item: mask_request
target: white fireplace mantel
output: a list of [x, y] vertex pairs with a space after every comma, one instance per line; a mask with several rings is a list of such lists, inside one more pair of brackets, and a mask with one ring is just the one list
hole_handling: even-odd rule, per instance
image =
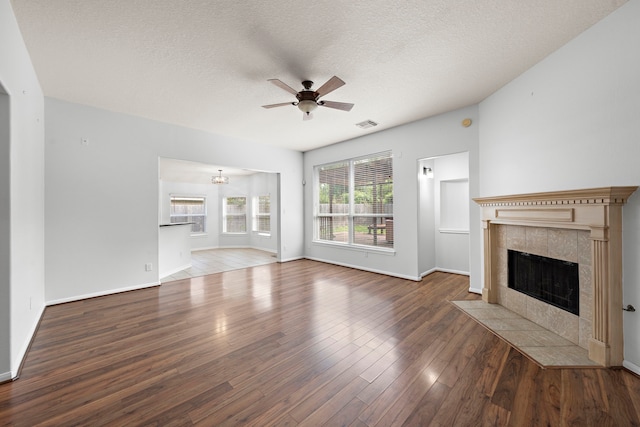
[[589, 358], [604, 366], [621, 366], [623, 359], [622, 309], [622, 207], [637, 187], [611, 187], [502, 196], [477, 198], [472, 199], [481, 206], [482, 214], [484, 245], [484, 284], [482, 294], [484, 302], [498, 303], [497, 291], [497, 237], [495, 224], [566, 229], [586, 230], [590, 232], [591, 248], [591, 278], [593, 285], [593, 313], [592, 332], [589, 342]]

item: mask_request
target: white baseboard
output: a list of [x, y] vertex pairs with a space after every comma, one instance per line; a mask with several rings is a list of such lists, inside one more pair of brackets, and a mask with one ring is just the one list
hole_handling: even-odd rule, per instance
[[474, 288], [470, 287], [469, 290], [469, 292], [478, 294], [482, 295], [482, 289]]
[[437, 268], [436, 270], [442, 272], [454, 274], [469, 276], [471, 274], [467, 271], [465, 271], [450, 269]]
[[419, 276], [422, 278], [423, 278], [430, 274], [435, 272], [439, 270], [435, 268], [433, 268], [425, 272], [424, 272]]
[[423, 278], [428, 275], [435, 272], [442, 272], [446, 273], [462, 275], [469, 276], [470, 274], [469, 272], [465, 271], [456, 270], [450, 269], [437, 268], [433, 268], [421, 274], [422, 279]]
[[471, 274], [467, 271], [463, 271], [450, 269], [437, 268], [433, 268], [427, 271], [422, 273], [418, 277], [409, 275], [399, 274], [391, 272], [375, 269], [367, 268], [360, 266], [353, 265], [346, 263], [342, 263], [334, 261], [330, 261], [318, 258], [310, 257], [304, 257], [307, 259], [337, 265], [380, 274], [416, 281], [420, 281], [426, 276], [432, 273], [437, 272], [441, 272], [468, 276]]
[[640, 366], [626, 360], [624, 360], [623, 363], [623, 367], [629, 370], [637, 375], [640, 375]]
[[404, 275], [386, 271], [375, 269], [367, 268], [360, 266], [352, 265], [345, 263], [341, 263], [333, 261], [329, 261], [317, 258], [305, 257], [307, 259], [341, 266], [346, 267], [353, 268], [358, 270], [367, 271], [379, 274], [415, 281], [421, 281], [421, 277], [416, 276]]
[[285, 259], [283, 259], [279, 261], [281, 263], [293, 261], [304, 259], [306, 259], [305, 257], [299, 256], [297, 257], [293, 257]]
[[11, 372], [2, 372], [4, 373], [0, 373], [0, 383], [4, 383], [3, 382], [12, 380], [15, 377], [13, 376], [12, 376]]
[[190, 263], [184, 265], [173, 269], [168, 271], [169, 272], [163, 272], [161, 276], [160, 275], [160, 279], [162, 279], [178, 272], [192, 267], [192, 264]]
[[124, 292], [141, 289], [158, 286], [160, 285], [160, 282], [154, 282], [150, 283], [137, 285], [104, 291], [94, 293], [75, 296], [71, 297], [48, 301], [44, 305], [49, 306], [86, 299], [103, 296]]

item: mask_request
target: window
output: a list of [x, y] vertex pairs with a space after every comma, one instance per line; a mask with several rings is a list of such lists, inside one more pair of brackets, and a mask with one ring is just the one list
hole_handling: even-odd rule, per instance
[[204, 197], [192, 196], [170, 196], [170, 222], [174, 223], [191, 222], [191, 234], [206, 233], [206, 198]]
[[223, 232], [228, 233], [246, 233], [247, 229], [246, 220], [246, 197], [227, 197], [223, 199]]
[[360, 245], [393, 248], [393, 176], [391, 151], [315, 167], [315, 241], [334, 242], [350, 245]]
[[270, 195], [264, 196], [258, 196], [254, 198], [253, 209], [253, 231], [264, 234], [270, 234]]

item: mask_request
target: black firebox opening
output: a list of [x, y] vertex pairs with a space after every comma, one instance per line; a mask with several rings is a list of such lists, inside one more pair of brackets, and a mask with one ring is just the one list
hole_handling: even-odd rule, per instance
[[508, 250], [508, 287], [565, 310], [579, 316], [579, 281], [578, 264], [561, 260], [530, 254], [512, 250]]

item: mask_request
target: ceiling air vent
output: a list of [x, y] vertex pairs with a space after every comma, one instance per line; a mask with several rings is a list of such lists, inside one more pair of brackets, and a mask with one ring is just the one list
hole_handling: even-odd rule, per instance
[[371, 120], [366, 120], [362, 122], [356, 124], [356, 126], [362, 129], [365, 129], [373, 127], [378, 125], [379, 124]]

